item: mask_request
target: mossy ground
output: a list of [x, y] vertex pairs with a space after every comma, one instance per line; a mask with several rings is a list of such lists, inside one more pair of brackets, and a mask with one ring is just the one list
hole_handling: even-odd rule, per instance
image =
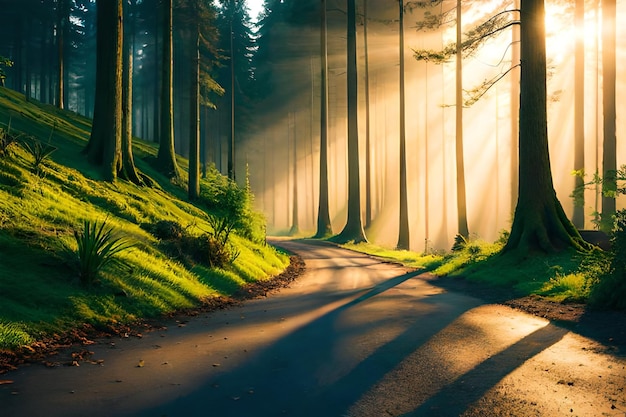
[[[176, 221], [193, 234], [201, 234], [211, 230], [205, 209], [187, 202], [184, 183], [172, 182], [158, 173], [152, 165], [157, 150], [154, 144], [135, 140], [134, 151], [137, 167], [155, 182], [154, 187], [143, 187], [119, 180], [113, 183], [102, 181], [98, 167], [89, 164], [82, 153], [90, 133], [90, 119], [32, 101], [25, 101], [23, 95], [0, 87], [0, 128], [11, 133], [31, 136], [56, 148], [38, 170], [34, 169], [32, 156], [21, 146], [11, 145], [5, 155], [0, 155], [0, 349], [12, 349], [58, 332], [63, 332], [85, 323], [96, 326], [130, 322], [142, 318], [153, 317], [196, 306], [214, 297], [231, 295], [247, 284], [269, 279], [284, 270], [289, 262], [288, 256], [264, 244], [233, 235], [231, 239], [239, 255], [230, 267], [222, 269], [184, 263], [165, 254], [158, 240], [144, 226], [163, 220]], [[73, 232], [81, 227], [85, 220], [96, 222], [106, 221], [116, 234], [134, 242], [134, 247], [117, 255], [120, 260], [101, 273], [97, 284], [89, 288], [80, 284], [75, 265], [75, 242]], [[215, 170], [209, 170], [209, 177], [202, 180], [205, 187], [211, 189], [219, 176]], [[187, 161], [179, 157], [180, 167], [186, 171]]]

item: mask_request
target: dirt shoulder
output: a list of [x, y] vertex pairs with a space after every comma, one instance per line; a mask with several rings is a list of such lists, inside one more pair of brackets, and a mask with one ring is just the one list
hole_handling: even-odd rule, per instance
[[512, 296], [511, 292], [506, 289], [489, 287], [467, 281], [461, 278], [447, 278], [429, 277], [433, 284], [451, 291], [456, 291], [471, 295], [486, 301], [505, 305], [532, 315], [549, 320], [555, 324], [573, 331], [581, 335], [597, 341], [608, 346], [612, 352], [626, 357], [626, 311], [607, 311], [590, 309], [587, 305], [578, 303], [560, 303], [548, 300], [536, 295], [521, 297]]

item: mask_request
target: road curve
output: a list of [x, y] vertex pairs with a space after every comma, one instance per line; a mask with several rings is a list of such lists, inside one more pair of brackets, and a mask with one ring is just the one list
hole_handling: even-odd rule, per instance
[[144, 334], [142, 338], [106, 339], [92, 346], [94, 364], [49, 369], [42, 366], [26, 366], [1, 377], [14, 383], [0, 385], [0, 417], [67, 416], [211, 416], [248, 417], [303, 416], [328, 417], [357, 416], [626, 416], [626, 359], [611, 354], [610, 348], [539, 318], [437, 287], [431, 279], [402, 267], [316, 241], [280, 241], [276, 243], [302, 256], [307, 270], [291, 287], [265, 298], [248, 301], [242, 306], [195, 317], [186, 322], [172, 322], [164, 329]]

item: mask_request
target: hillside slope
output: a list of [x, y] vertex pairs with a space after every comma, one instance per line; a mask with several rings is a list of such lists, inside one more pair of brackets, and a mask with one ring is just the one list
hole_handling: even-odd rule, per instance
[[[223, 268], [214, 268], [204, 263], [195, 261], [180, 250], [181, 246], [158, 238], [154, 231], [157, 224], [178, 225], [187, 237], [209, 236], [212, 231], [207, 209], [187, 202], [184, 184], [173, 184], [150, 166], [157, 147], [137, 140], [134, 149], [137, 168], [156, 182], [154, 187], [140, 187], [124, 181], [102, 182], [97, 168], [89, 164], [81, 153], [89, 137], [90, 120], [34, 101], [25, 101], [23, 95], [0, 87], [0, 129], [34, 146], [55, 147], [50, 156], [38, 165], [26, 147], [15, 144], [0, 152], [0, 350], [11, 350], [56, 333], [66, 332], [85, 323], [95, 327], [128, 322], [197, 306], [217, 296], [228, 296], [246, 284], [269, 279], [284, 270], [289, 262], [288, 256], [264, 244], [262, 237], [255, 242], [234, 233], [230, 238], [233, 262]], [[85, 286], [78, 280], [75, 231], [81, 231], [85, 222], [107, 224], [115, 235], [133, 243], [133, 247], [118, 254], [117, 261], [104, 269], [95, 285]], [[209, 170], [208, 178], [202, 180], [203, 193], [218, 202], [233, 184], [214, 170]], [[247, 207], [250, 222], [262, 236], [263, 226], [258, 214]], [[188, 162], [180, 158], [181, 169], [186, 169]]]

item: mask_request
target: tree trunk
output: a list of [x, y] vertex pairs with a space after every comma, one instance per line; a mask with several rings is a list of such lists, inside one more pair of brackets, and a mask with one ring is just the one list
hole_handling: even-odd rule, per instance
[[405, 76], [404, 72], [405, 68], [404, 49], [404, 15], [403, 0], [399, 0], [399, 57], [400, 61], [399, 70], [400, 123], [399, 152], [399, 176], [400, 180], [399, 199], [399, 235], [397, 245], [397, 249], [408, 250], [410, 245], [409, 232], [408, 210], [407, 187], [406, 160], [406, 133], [405, 88]]
[[521, 73], [519, 159], [519, 195], [510, 236], [503, 252], [518, 257], [522, 258], [535, 251], [550, 253], [570, 247], [583, 250], [586, 246], [576, 229], [566, 216], [555, 192], [552, 179], [549, 156], [547, 124], [545, 28], [544, 0], [522, 0], [521, 15]]
[[235, 76], [235, 59], [234, 42], [233, 23], [235, 16], [235, 0], [231, 0], [230, 10], [231, 14], [230, 19], [230, 58], [231, 82], [231, 100], [230, 117], [231, 117], [229, 149], [228, 156], [228, 175], [231, 180], [236, 180], [235, 169], [235, 87], [236, 83]]
[[[191, 63], [191, 82], [190, 105], [190, 119], [189, 160], [188, 183], [188, 196], [190, 200], [196, 200], [200, 195], [200, 123], [199, 100], [200, 96], [199, 91], [200, 76], [199, 23], [197, 19], [194, 19], [192, 31], [192, 36], [190, 44], [193, 50]], [[193, 0], [194, 7], [197, 9], [197, 0]]]
[[174, 146], [173, 103], [173, 55], [172, 4], [173, 0], [163, 0], [163, 39], [161, 89], [161, 103], [160, 122], [161, 122], [157, 160], [157, 168], [170, 178], [178, 178], [180, 174], [176, 159]]
[[[123, 47], [122, 104], [122, 145], [121, 149], [122, 155], [122, 160], [121, 169], [118, 176], [139, 185], [142, 181], [135, 166], [132, 147], [132, 131], [133, 109], [133, 83], [132, 79], [133, 69], [133, 56], [134, 54], [132, 37], [134, 33], [132, 26], [123, 37]], [[130, 11], [127, 11], [126, 17], [130, 17]], [[126, 8], [130, 7], [126, 2]]]
[[366, 136], [365, 141], [366, 162], [365, 173], [366, 179], [365, 190], [366, 194], [365, 199], [365, 227], [366, 229], [370, 227], [372, 222], [371, 185], [371, 151], [370, 106], [369, 72], [368, 30], [368, 12], [367, 10], [368, 0], [363, 0], [363, 7], [364, 21], [363, 25], [364, 39], [364, 57], [365, 99], [365, 132]]
[[113, 1], [109, 0], [99, 0], [97, 4], [97, 20], [96, 97], [92, 129], [90, 139], [84, 151], [91, 163], [102, 165], [104, 179], [112, 181], [116, 179], [121, 166], [122, 96], [122, 0]]
[[[576, 0], [575, 7], [575, 26], [577, 29], [577, 34], [575, 48], [575, 82], [574, 91], [575, 95], [574, 102], [574, 136], [575, 140], [574, 159], [574, 170], [581, 170], [585, 167], [584, 144], [585, 133], [584, 129], [585, 125], [584, 120], [585, 114], [584, 110], [585, 106], [584, 100], [585, 78], [585, 41], [584, 37], [585, 15], [585, 0]], [[585, 220], [584, 217], [584, 192], [580, 194], [582, 200], [574, 202], [574, 208], [572, 222], [578, 229], [584, 229]], [[584, 187], [584, 179], [580, 176], [575, 176], [575, 188], [579, 189]]]
[[57, 7], [58, 18], [57, 25], [57, 36], [58, 58], [57, 99], [57, 107], [60, 109], [64, 109], [64, 96], [65, 92], [64, 88], [65, 66], [65, 27], [67, 24], [67, 0], [58, 0]]
[[321, 32], [320, 43], [321, 73], [320, 88], [321, 92], [320, 105], [320, 170], [319, 193], [319, 200], [316, 238], [323, 238], [332, 235], [332, 230], [329, 212], [328, 168], [328, 97], [327, 74], [328, 73], [327, 54], [326, 7], [326, 0], [321, 0]]
[[616, 171], [617, 167], [616, 158], [616, 39], [615, 33], [616, 29], [616, 0], [602, 0], [602, 74], [603, 84], [602, 88], [603, 104], [603, 130], [604, 134], [603, 151], [603, 175], [602, 200], [601, 229], [608, 232], [612, 230], [616, 208]]
[[334, 241], [341, 243], [352, 241], [356, 243], [367, 241], [363, 228], [361, 218], [360, 183], [358, 122], [358, 85], [356, 35], [356, 7], [355, 0], [348, 0], [347, 6], [347, 96], [348, 118], [348, 208], [347, 221], [341, 233], [333, 238]]
[[458, 234], [468, 239], [469, 235], [467, 217], [465, 176], [464, 167], [463, 130], [463, 106], [462, 59], [462, 9], [461, 0], [457, 0], [456, 45], [456, 122], [456, 149], [455, 156], [456, 160], [457, 190]]
[[[298, 183], [297, 160], [297, 111], [289, 114], [293, 114], [293, 136], [292, 171], [293, 179], [292, 188], [293, 192], [292, 197], [293, 201], [292, 208], [292, 225], [289, 233], [291, 236], [295, 235], [299, 233], [299, 222], [298, 199]], [[288, 141], [290, 140], [288, 133]]]
[[[516, 68], [512, 69], [510, 75], [511, 125], [511, 150], [510, 154], [511, 158], [510, 166], [511, 186], [511, 198], [510, 202], [511, 212], [516, 206], [518, 197], [519, 177], [518, 173], [519, 165], [518, 149], [519, 135], [520, 75], [520, 52], [521, 48], [520, 31], [520, 25], [512, 25], [512, 42], [511, 51], [512, 61], [511, 63], [512, 67], [519, 66]], [[515, 0], [514, 5], [515, 9], [520, 10], [520, 0]]]

